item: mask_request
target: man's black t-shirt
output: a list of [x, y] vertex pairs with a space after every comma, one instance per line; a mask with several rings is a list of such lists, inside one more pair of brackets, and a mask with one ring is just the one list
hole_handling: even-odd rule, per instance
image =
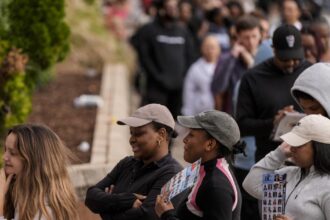
[[198, 180], [186, 200], [179, 206], [177, 210], [170, 210], [162, 214], [161, 219], [164, 220], [239, 220], [241, 211], [241, 194], [235, 178], [232, 173], [227, 162], [224, 158], [217, 158], [204, 162], [201, 166]]

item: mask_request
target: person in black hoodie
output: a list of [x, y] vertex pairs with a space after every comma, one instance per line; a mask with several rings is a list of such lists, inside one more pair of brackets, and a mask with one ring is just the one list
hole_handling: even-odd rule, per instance
[[171, 202], [167, 200], [167, 195], [159, 195], [157, 198], [155, 209], [158, 216], [163, 220], [239, 220], [241, 208], [241, 194], [235, 178], [229, 166], [233, 153], [240, 153], [244, 152], [244, 143], [240, 141], [240, 132], [238, 126], [233, 118], [226, 113], [215, 110], [211, 110], [199, 114], [195, 116], [178, 116], [178, 122], [183, 126], [189, 128], [189, 132], [184, 139], [184, 157], [185, 161], [192, 163], [201, 158], [201, 165], [197, 181], [189, 193], [189, 195], [175, 210]]
[[193, 51], [192, 39], [185, 27], [177, 23], [178, 13], [178, 0], [164, 0], [158, 2], [158, 14], [154, 21], [142, 27], [139, 33], [139, 37], [138, 54], [141, 65], [145, 73], [146, 83], [145, 91], [142, 95], [142, 105], [153, 103], [157, 103], [162, 104], [168, 107], [174, 117], [180, 114], [180, 112], [182, 105], [182, 93], [184, 77], [188, 68], [195, 58]]

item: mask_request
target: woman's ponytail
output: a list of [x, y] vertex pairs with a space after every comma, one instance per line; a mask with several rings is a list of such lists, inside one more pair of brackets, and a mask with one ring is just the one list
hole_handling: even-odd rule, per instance
[[234, 154], [238, 154], [242, 153], [245, 157], [247, 156], [245, 152], [246, 144], [246, 142], [242, 140], [239, 140], [234, 146], [233, 144], [233, 148], [232, 153]]

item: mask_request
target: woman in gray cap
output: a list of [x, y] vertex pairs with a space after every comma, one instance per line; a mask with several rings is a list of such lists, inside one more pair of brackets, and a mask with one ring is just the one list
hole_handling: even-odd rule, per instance
[[234, 176], [230, 170], [229, 165], [233, 153], [242, 153], [244, 150], [244, 145], [240, 140], [240, 134], [238, 126], [233, 118], [224, 112], [213, 110], [200, 113], [195, 116], [179, 116], [178, 121], [181, 125], [190, 129], [190, 131], [184, 139], [184, 157], [185, 161], [192, 163], [201, 158], [202, 162], [198, 179], [191, 191], [185, 202], [181, 203], [175, 213], [172, 203], [166, 200], [166, 195], [158, 195], [155, 209], [158, 216], [163, 220], [236, 220], [240, 220], [241, 200], [241, 196], [240, 191]]
[[[275, 150], [268, 154], [256, 164], [254, 165], [242, 185], [246, 191], [256, 198], [262, 199], [263, 195], [262, 178], [264, 174], [270, 173], [281, 174], [286, 174], [286, 182], [285, 215], [276, 216], [275, 220], [330, 220], [330, 214], [330, 137], [329, 133], [330, 127], [330, 120], [324, 116], [312, 114], [302, 118], [296, 126], [288, 133], [281, 136], [284, 142]], [[291, 156], [295, 166], [291, 166], [283, 167], [284, 161]]]
[[[129, 140], [134, 156], [128, 156], [121, 160], [111, 171], [111, 172], [98, 183], [88, 189], [85, 203], [92, 211], [101, 215], [102, 219], [121, 220], [136, 220], [147, 219], [154, 220], [158, 219], [154, 210], [155, 199], [160, 192], [161, 187], [177, 173], [181, 170], [181, 166], [169, 153], [169, 144], [174, 131], [175, 122], [169, 110], [165, 106], [158, 104], [149, 104], [136, 110], [131, 116], [118, 121], [118, 125], [129, 125], [131, 138]], [[115, 148], [121, 146], [111, 146]]]

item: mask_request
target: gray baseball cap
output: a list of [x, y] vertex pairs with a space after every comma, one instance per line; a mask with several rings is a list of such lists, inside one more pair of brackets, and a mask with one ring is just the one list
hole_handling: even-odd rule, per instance
[[149, 104], [139, 108], [135, 111], [133, 112], [131, 116], [117, 121], [117, 124], [122, 125], [127, 125], [131, 127], [138, 127], [143, 126], [154, 121], [165, 125], [173, 129], [174, 131], [175, 121], [171, 113], [166, 106], [158, 104]]
[[232, 151], [235, 144], [239, 142], [240, 138], [240, 133], [239, 128], [235, 120], [227, 113], [215, 110], [206, 111], [199, 114], [195, 116], [178, 116], [177, 119], [180, 124], [185, 127], [195, 129], [203, 129], [206, 131], [214, 138], [231, 151]]

